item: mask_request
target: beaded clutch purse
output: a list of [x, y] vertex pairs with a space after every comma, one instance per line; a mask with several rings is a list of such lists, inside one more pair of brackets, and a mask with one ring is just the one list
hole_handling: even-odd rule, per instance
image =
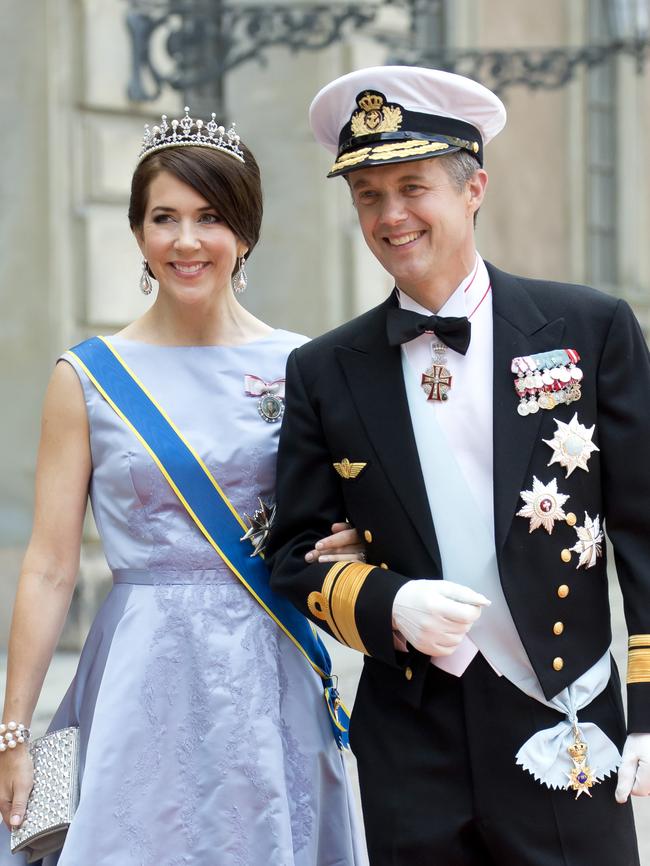
[[63, 845], [66, 833], [77, 806], [79, 795], [79, 728], [69, 727], [48, 734], [31, 742], [29, 747], [34, 766], [34, 785], [28, 801], [25, 817], [22, 825], [11, 833], [11, 853], [22, 851], [27, 854], [27, 862], [30, 863], [60, 849]]

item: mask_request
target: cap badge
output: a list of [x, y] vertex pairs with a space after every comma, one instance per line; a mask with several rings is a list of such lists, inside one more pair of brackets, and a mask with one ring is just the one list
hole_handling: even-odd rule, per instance
[[402, 122], [402, 113], [399, 106], [388, 104], [384, 95], [376, 91], [364, 91], [358, 95], [356, 100], [359, 110], [351, 116], [351, 132], [353, 137], [357, 137], [384, 132], [394, 132], [399, 130]]

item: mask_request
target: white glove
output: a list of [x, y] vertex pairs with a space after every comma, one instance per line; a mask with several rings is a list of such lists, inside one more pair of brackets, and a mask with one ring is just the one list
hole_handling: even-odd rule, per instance
[[622, 762], [618, 772], [618, 782], [615, 794], [616, 802], [625, 804], [630, 794], [636, 796], [650, 796], [650, 733], [636, 733], [628, 735], [622, 753]]
[[420, 579], [407, 582], [398, 591], [393, 602], [393, 626], [415, 648], [429, 656], [444, 656], [452, 653], [480, 615], [482, 607], [491, 603], [487, 598], [469, 588], [450, 581]]

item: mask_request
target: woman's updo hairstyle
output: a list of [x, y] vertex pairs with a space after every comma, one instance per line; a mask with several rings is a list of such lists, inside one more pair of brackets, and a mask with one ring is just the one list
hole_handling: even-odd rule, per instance
[[239, 145], [244, 155], [244, 163], [229, 155], [213, 148], [197, 146], [173, 147], [158, 151], [145, 158], [136, 168], [132, 180], [128, 215], [131, 229], [139, 233], [142, 229], [148, 201], [149, 188], [157, 175], [164, 171], [168, 172], [197, 191], [211, 205], [232, 231], [248, 248], [247, 258], [259, 239], [263, 209], [263, 202], [259, 167], [251, 151], [240, 141]]

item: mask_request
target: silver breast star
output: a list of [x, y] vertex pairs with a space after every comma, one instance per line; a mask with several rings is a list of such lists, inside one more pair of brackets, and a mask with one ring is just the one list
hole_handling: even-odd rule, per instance
[[566, 520], [566, 515], [562, 507], [569, 498], [569, 496], [558, 492], [556, 479], [552, 479], [548, 484], [544, 484], [534, 476], [532, 491], [521, 491], [520, 495], [526, 505], [517, 512], [517, 516], [525, 517], [530, 519], [530, 528], [528, 532], [532, 532], [541, 526], [551, 535], [556, 520]]
[[568, 424], [555, 418], [557, 429], [552, 440], [543, 440], [553, 451], [553, 456], [547, 465], [550, 466], [557, 462], [567, 470], [565, 477], [569, 477], [576, 468], [580, 468], [588, 472], [588, 461], [593, 451], [599, 451], [599, 449], [592, 441], [595, 425], [588, 428], [579, 422], [577, 412]]
[[597, 560], [602, 554], [603, 534], [600, 527], [600, 518], [598, 515], [592, 520], [586, 512], [583, 527], [578, 526], [574, 527], [578, 536], [578, 540], [571, 550], [579, 554], [579, 559], [577, 568], [583, 567], [590, 568], [595, 565]]

